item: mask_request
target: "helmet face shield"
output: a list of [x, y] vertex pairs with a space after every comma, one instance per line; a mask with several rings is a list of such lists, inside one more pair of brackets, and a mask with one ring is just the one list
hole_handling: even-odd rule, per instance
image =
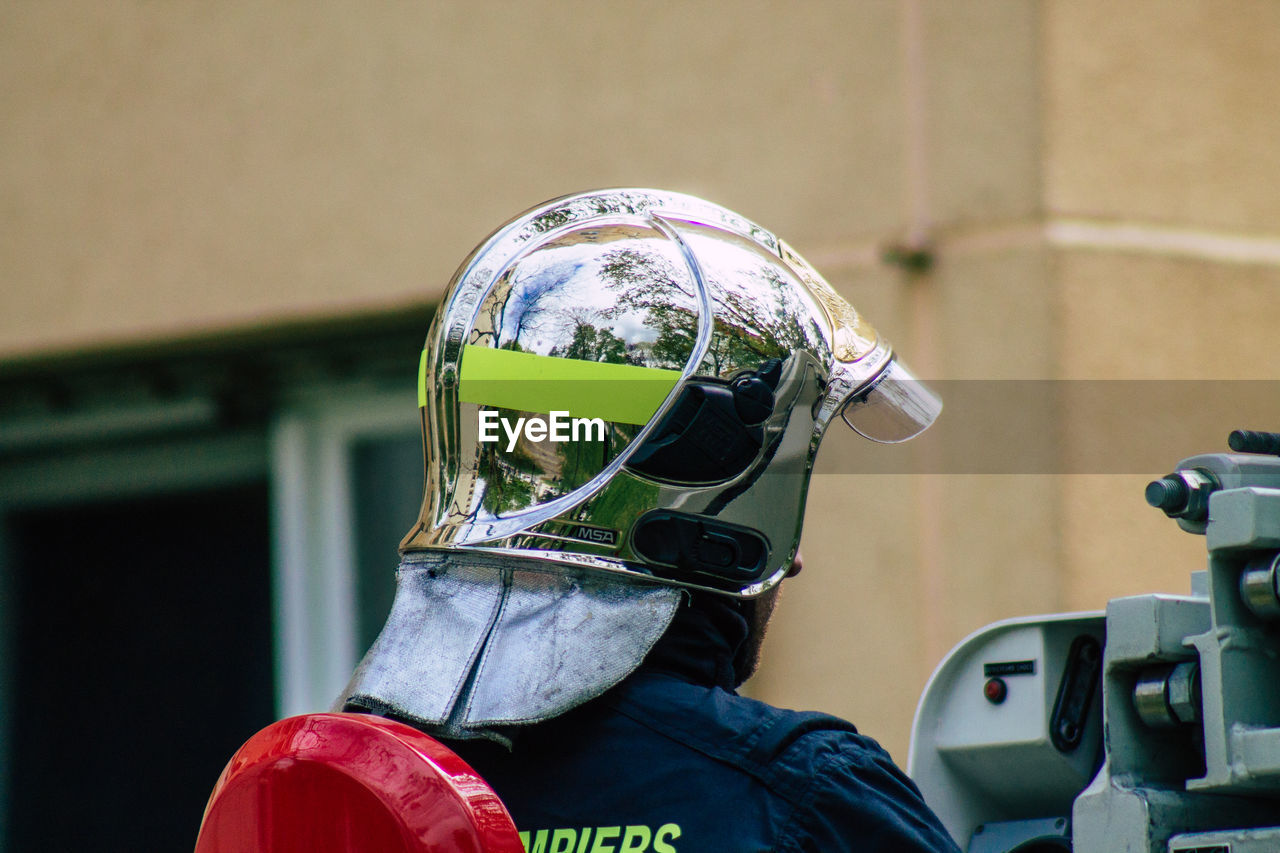
[[401, 550], [458, 549], [507, 553], [738, 595], [759, 595], [784, 577], [798, 543], [808, 481], [819, 442], [836, 414], [873, 441], [904, 441], [930, 424], [941, 406], [895, 359], [888, 345], [813, 269], [773, 234], [722, 208], [688, 196], [649, 190], [609, 190], [555, 200], [512, 221], [476, 250], [456, 275], [429, 335], [420, 372], [428, 483], [422, 513]]
[[898, 443], [911, 439], [925, 430], [935, 421], [942, 409], [942, 401], [934, 392], [919, 380], [898, 360], [894, 358], [870, 385], [856, 394], [840, 410], [841, 417], [848, 426], [867, 439], [880, 443]]

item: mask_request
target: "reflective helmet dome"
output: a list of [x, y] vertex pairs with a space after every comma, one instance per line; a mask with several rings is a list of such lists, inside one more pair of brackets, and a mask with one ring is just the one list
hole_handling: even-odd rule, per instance
[[428, 478], [421, 517], [401, 544], [402, 551], [442, 549], [508, 554], [746, 597], [765, 593], [786, 575], [799, 541], [807, 486], [820, 440], [837, 413], [865, 438], [892, 443], [912, 437], [934, 421], [942, 404], [896, 360], [891, 347], [805, 261], [772, 233], [721, 207], [690, 196], [652, 189], [592, 191], [554, 200], [518, 216], [479, 246], [456, 273], [427, 337], [418, 378]]

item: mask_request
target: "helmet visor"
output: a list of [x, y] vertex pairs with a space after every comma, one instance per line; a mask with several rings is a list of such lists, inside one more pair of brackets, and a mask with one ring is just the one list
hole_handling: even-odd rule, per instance
[[869, 386], [850, 398], [840, 411], [841, 416], [848, 426], [864, 437], [880, 443], [898, 443], [912, 438], [925, 430], [935, 421], [942, 409], [942, 400], [895, 357]]

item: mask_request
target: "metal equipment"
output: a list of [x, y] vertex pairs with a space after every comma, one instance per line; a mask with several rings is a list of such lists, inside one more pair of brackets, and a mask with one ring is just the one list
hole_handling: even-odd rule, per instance
[[1173, 472], [1147, 486], [1145, 499], [1188, 531], [1206, 536], [1208, 569], [1193, 573], [1190, 595], [1142, 595], [1113, 599], [1104, 612], [1021, 618], [993, 624], [966, 639], [941, 663], [924, 692], [914, 721], [908, 770], [957, 842], [969, 853], [1277, 853], [1280, 849], [1280, 434], [1235, 431], [1228, 440], [1233, 453], [1199, 455], [1182, 460]]

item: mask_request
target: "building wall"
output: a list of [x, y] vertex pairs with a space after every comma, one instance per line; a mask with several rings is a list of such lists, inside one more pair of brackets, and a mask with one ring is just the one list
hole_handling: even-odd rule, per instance
[[[895, 343], [915, 369], [953, 392], [950, 414], [1003, 381], [1034, 397], [1109, 379], [1275, 379], [1280, 367], [1273, 331], [1280, 260], [1276, 92], [1280, 67], [1280, 8], [1263, 0], [1106, 3], [1089, 0], [895, 0], [711, 3], [218, 4], [207, 7], [137, 2], [97, 7], [65, 1], [9, 4], [0, 13], [3, 130], [0, 249], [0, 366], [251, 329], [421, 307], [437, 298], [466, 251], [511, 214], [551, 196], [600, 185], [654, 185], [701, 194], [758, 220], [793, 243]], [[922, 443], [905, 467], [880, 470], [852, 435], [828, 442], [807, 510], [805, 575], [788, 585], [753, 693], [784, 705], [820, 707], [850, 717], [904, 760], [913, 704], [933, 665], [960, 637], [994, 619], [1036, 611], [1099, 607], [1117, 593], [1184, 589], [1203, 548], [1141, 502], [1142, 484], [1162, 471], [1096, 461], [1108, 435], [1079, 406], [1062, 410], [1055, 466], [1022, 468], [1019, 448], [1003, 448], [1007, 466], [966, 464], [980, 448]], [[1183, 444], [1155, 467], [1223, 443], [1234, 413], [1188, 406]], [[933, 263], [924, 271], [885, 258], [923, 250]], [[991, 415], [991, 436], [1014, 415]]]
[[[1280, 131], [1280, 117], [1269, 103], [1280, 77], [1280, 7], [1264, 2], [1133, 3], [1117, 14], [1114, 5], [1091, 1], [1047, 4], [1044, 23], [1044, 194], [1050, 227], [1059, 229], [1053, 260], [1059, 323], [1061, 377], [1172, 380], [1273, 380], [1280, 376], [1280, 351], [1274, 344], [1280, 312], [1280, 208], [1272, 188], [1280, 177], [1280, 154], [1270, 142]], [[1107, 595], [1182, 588], [1183, 570], [1203, 563], [1202, 542], [1170, 533], [1167, 521], [1133, 498], [1143, 486], [1143, 477], [1071, 477], [1063, 483], [1064, 606], [1094, 606]], [[1249, 423], [1190, 394], [1181, 413], [1187, 438], [1220, 450], [1231, 427], [1277, 428], [1274, 408]]]

